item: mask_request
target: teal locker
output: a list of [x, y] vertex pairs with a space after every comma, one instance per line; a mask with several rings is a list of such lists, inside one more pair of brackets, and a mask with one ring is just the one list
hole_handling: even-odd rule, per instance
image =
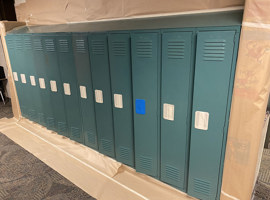
[[37, 81], [37, 77], [34, 60], [33, 44], [31, 34], [25, 34], [24, 37], [24, 55], [26, 59], [25, 60], [25, 64], [27, 72], [27, 78], [29, 82], [28, 86], [30, 87], [29, 90], [32, 101], [30, 102], [32, 103], [30, 112], [29, 113], [29, 119], [41, 124], [41, 125], [45, 126], [45, 125], [44, 121], [39, 121], [39, 117], [37, 116], [44, 115], [43, 107], [41, 102], [40, 91]]
[[135, 166], [137, 171], [159, 178], [160, 152], [160, 32], [136, 32], [132, 33], [131, 38], [132, 60], [132, 69], [133, 91], [133, 102], [135, 103], [134, 110], [134, 129], [135, 151]]
[[54, 36], [50, 34], [45, 34], [47, 35], [42, 36], [42, 38], [44, 46], [44, 53], [46, 64], [45, 62], [46, 66], [45, 70], [48, 82], [48, 89], [50, 94], [51, 102], [51, 108], [53, 109], [53, 113], [55, 126], [55, 131], [62, 135], [68, 137], [67, 124], [65, 110], [63, 94], [63, 87], [58, 64], [58, 52], [57, 54], [58, 49], [56, 47], [56, 41]]
[[46, 49], [44, 49], [45, 45], [43, 44], [42, 35], [40, 34], [34, 34], [33, 33], [32, 38], [34, 49], [34, 62], [36, 71], [37, 79], [37, 84], [39, 88], [41, 101], [43, 108], [44, 113], [39, 113], [38, 115], [38, 119], [41, 124], [46, 124], [46, 127], [50, 130], [56, 131], [56, 126], [55, 121], [52, 104], [50, 92], [50, 81], [47, 76], [47, 66], [45, 54]]
[[115, 135], [115, 145], [116, 159], [121, 162], [130, 166], [134, 166], [134, 151], [133, 130], [133, 126], [132, 87], [131, 66], [130, 37], [130, 33], [113, 33], [109, 35], [109, 54], [110, 62], [111, 82], [113, 105], [114, 133]]
[[191, 101], [193, 74], [193, 61], [192, 63], [193, 55], [193, 32], [170, 31], [162, 33], [162, 60], [161, 105], [161, 180], [178, 188], [184, 191], [186, 190], [186, 185], [187, 171], [189, 142], [191, 107]]
[[6, 38], [7, 46], [11, 64], [13, 73], [13, 76], [16, 88], [18, 98], [22, 115], [24, 117], [28, 118], [28, 98], [24, 91], [25, 89], [25, 85], [26, 84], [22, 83], [20, 74], [23, 74], [24, 63], [23, 46], [23, 39], [21, 36], [15, 35], [7, 35]]
[[222, 172], [222, 168], [221, 163], [223, 162], [222, 151], [224, 143], [224, 139], [227, 133], [227, 124], [226, 120], [228, 113], [230, 103], [231, 89], [231, 77], [234, 73], [233, 59], [234, 53], [234, 43], [236, 32], [234, 31], [205, 31], [197, 33], [197, 42], [194, 87], [193, 102], [192, 119], [190, 156], [188, 186], [188, 194], [201, 199], [219, 199], [218, 194], [220, 180]]
[[64, 100], [66, 111], [66, 116], [68, 127], [68, 133], [70, 138], [78, 142], [83, 143], [84, 140], [82, 132], [82, 119], [80, 107], [79, 96], [78, 85], [76, 75], [76, 71], [73, 52], [72, 45], [72, 35], [67, 33], [65, 34], [60, 34], [56, 37], [58, 52], [58, 59], [61, 79], [62, 81], [62, 85], [65, 86], [64, 96]]
[[95, 105], [96, 121], [98, 136], [99, 151], [102, 153], [111, 157], [115, 157], [114, 140], [113, 124], [112, 107], [111, 92], [110, 77], [110, 73], [108, 53], [107, 38], [107, 34], [103, 33], [99, 33], [97, 34], [90, 34], [88, 40], [89, 38], [89, 47], [91, 67], [92, 76], [93, 84], [93, 89], [95, 93]]
[[75, 64], [77, 72], [77, 76], [78, 84], [80, 91], [80, 98], [82, 115], [83, 123], [83, 127], [84, 143], [91, 148], [98, 149], [97, 139], [96, 122], [95, 118], [94, 101], [94, 97], [92, 85], [91, 71], [90, 68], [89, 51], [88, 47], [87, 34], [81, 33], [74, 33], [73, 36], [73, 44]]

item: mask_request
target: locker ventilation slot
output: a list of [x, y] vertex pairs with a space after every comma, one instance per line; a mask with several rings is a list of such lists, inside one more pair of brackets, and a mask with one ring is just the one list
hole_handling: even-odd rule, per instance
[[113, 55], [116, 56], [125, 56], [125, 54], [126, 56], [127, 46], [126, 42], [122, 41], [115, 41], [113, 42], [112, 43], [112, 47]]
[[144, 156], [139, 156], [139, 164], [140, 168], [146, 171], [152, 172], [153, 164], [152, 158]]
[[34, 49], [38, 51], [42, 51], [43, 50], [42, 45], [42, 43], [40, 39], [34, 39]]
[[6, 41], [9, 49], [14, 49], [14, 43], [12, 39], [7, 39]]
[[21, 39], [17, 39], [16, 42], [16, 49], [18, 50], [22, 50], [23, 48], [23, 44]]
[[105, 49], [105, 44], [103, 40], [93, 40], [92, 43], [92, 50], [94, 55], [104, 55]]
[[75, 127], [71, 127], [71, 134], [73, 138], [80, 138], [80, 129]]
[[64, 122], [58, 122], [58, 128], [59, 132], [63, 134], [64, 133], [66, 133], [66, 123]]
[[112, 150], [112, 141], [103, 139], [101, 139], [101, 145], [104, 150], [108, 152], [111, 152]]
[[120, 146], [119, 150], [120, 154], [120, 158], [124, 160], [129, 160], [130, 150], [131, 149], [121, 146]]
[[35, 119], [36, 117], [35, 110], [31, 110], [33, 109], [29, 110], [29, 118], [31, 119]]
[[96, 144], [96, 139], [95, 134], [94, 134], [90, 131], [86, 131], [86, 132], [88, 139], [89, 143], [94, 144]]
[[45, 115], [42, 113], [38, 113], [38, 117], [40, 125], [41, 124], [45, 124]]
[[223, 61], [225, 57], [225, 52], [226, 40], [208, 39], [210, 40], [205, 40], [204, 43], [203, 59], [206, 61]]
[[185, 42], [183, 41], [176, 40], [174, 41], [168, 41], [168, 46], [167, 44], [168, 52], [168, 59], [184, 59]]
[[80, 53], [85, 53], [86, 51], [85, 45], [85, 41], [83, 40], [76, 40], [76, 44], [75, 42], [76, 46], [76, 51]]
[[210, 195], [210, 183], [206, 181], [200, 179], [196, 179], [195, 177], [194, 182], [194, 191], [197, 193], [208, 196]]
[[165, 168], [166, 179], [167, 178], [177, 182], [181, 181], [183, 178], [183, 172], [182, 172], [177, 168], [170, 165], [166, 165]]
[[54, 52], [55, 51], [55, 47], [53, 39], [46, 39], [45, 41], [46, 51], [50, 52]]
[[66, 53], [64, 52], [69, 52], [69, 45], [67, 40], [59, 40], [59, 42], [60, 52]]
[[49, 118], [48, 116], [47, 121], [47, 123], [48, 127], [53, 128], [54, 126], [54, 118]]
[[31, 50], [32, 49], [32, 45], [31, 40], [30, 38], [25, 38], [24, 43], [26, 51], [27, 50]]
[[136, 44], [136, 52], [138, 57], [143, 58], [152, 58], [152, 54], [153, 50], [152, 49], [152, 41], [138, 41]]

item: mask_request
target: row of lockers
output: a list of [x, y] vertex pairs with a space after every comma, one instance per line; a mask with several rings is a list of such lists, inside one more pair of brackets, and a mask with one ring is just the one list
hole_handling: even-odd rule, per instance
[[55, 33], [33, 34], [8, 34], [6, 38], [15, 82], [20, 105], [23, 116], [65, 136], [84, 144], [136, 169], [137, 171], [150, 175], [201, 199], [215, 199], [219, 194], [222, 171], [223, 154], [226, 137], [233, 75], [238, 43], [239, 27], [228, 27], [224, 28], [185, 29], [100, 33]]

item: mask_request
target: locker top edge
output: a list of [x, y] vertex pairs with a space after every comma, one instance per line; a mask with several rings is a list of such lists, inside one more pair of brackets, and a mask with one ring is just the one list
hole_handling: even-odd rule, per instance
[[62, 33], [64, 34], [78, 32], [101, 32], [108, 31], [112, 32], [119, 31], [124, 32], [128, 30], [134, 30], [132, 31], [141, 30], [163, 29], [178, 28], [183, 28], [206, 27], [214, 27], [241, 26], [243, 14], [243, 10], [237, 10], [233, 11], [227, 11], [212, 13], [193, 14], [172, 16], [155, 17], [149, 18], [116, 20], [110, 21], [91, 22], [83, 23], [64, 24], [52, 25], [25, 26], [13, 29], [6, 34], [20, 34], [43, 33]]

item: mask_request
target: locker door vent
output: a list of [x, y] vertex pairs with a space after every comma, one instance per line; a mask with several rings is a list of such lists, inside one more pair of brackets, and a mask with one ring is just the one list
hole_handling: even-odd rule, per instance
[[185, 42], [182, 40], [170, 40], [172, 41], [168, 41], [167, 47], [168, 51], [168, 59], [184, 59]]
[[48, 127], [53, 128], [55, 127], [54, 120], [54, 118], [52, 118], [48, 117], [47, 119], [47, 123]]
[[55, 47], [54, 40], [52, 39], [46, 39], [45, 42], [46, 51], [49, 52], [54, 52], [55, 51]]
[[127, 51], [127, 43], [124, 41], [113, 41], [112, 43], [112, 47], [113, 55], [116, 56], [125, 56]]
[[225, 50], [226, 40], [222, 39], [208, 39], [210, 40], [205, 40], [204, 42], [203, 59], [206, 61], [223, 61], [225, 56]]
[[75, 43], [76, 51], [79, 53], [85, 53], [86, 51], [85, 45], [85, 41], [83, 40], [76, 40]]
[[138, 41], [136, 44], [136, 53], [139, 58], [152, 58], [153, 49], [152, 48], [152, 41], [150, 40], [146, 41]]
[[105, 44], [103, 40], [92, 40], [92, 50], [94, 55], [104, 55], [105, 51]]
[[41, 39], [34, 39], [33, 44], [34, 42], [34, 49], [38, 51], [42, 51], [43, 50], [42, 45]]
[[71, 127], [71, 136], [74, 138], [80, 138], [80, 129], [75, 127]]
[[23, 43], [21, 39], [16, 39], [16, 49], [18, 50], [22, 50], [23, 48]]
[[183, 180], [184, 173], [177, 168], [173, 166], [169, 165], [166, 165], [165, 168], [165, 174], [166, 178], [170, 179], [174, 181], [178, 182], [182, 180]]
[[36, 119], [36, 117], [35, 110], [31, 109], [29, 111], [29, 118], [32, 119]]
[[67, 127], [66, 128], [66, 123], [64, 122], [58, 122], [58, 129], [61, 134], [62, 134], [66, 133]]
[[59, 42], [60, 52], [64, 53], [69, 52], [69, 45], [67, 40], [66, 39], [63, 39], [59, 40]]
[[32, 49], [32, 45], [31, 40], [30, 38], [25, 38], [24, 41], [24, 45], [26, 50], [31, 50]]
[[197, 193], [208, 196], [210, 195], [210, 188], [211, 190], [210, 184], [209, 182], [199, 179], [195, 178], [194, 181], [194, 191]]
[[120, 158], [124, 160], [129, 160], [130, 150], [130, 149], [123, 146], [120, 146], [119, 148]]
[[86, 131], [86, 132], [88, 139], [89, 143], [94, 144], [96, 144], [96, 140], [95, 133], [94, 135], [92, 131]]
[[6, 39], [6, 43], [7, 43], [9, 49], [14, 49], [14, 43], [12, 39]]
[[101, 139], [101, 145], [104, 150], [108, 152], [111, 152], [112, 150], [112, 141], [104, 139]]
[[42, 113], [38, 113], [38, 117], [40, 125], [41, 124], [45, 124], [45, 115]]
[[139, 156], [139, 163], [138, 163], [140, 168], [151, 173], [152, 173], [153, 165], [153, 163], [152, 158], [144, 156], [140, 155], [142, 156]]

